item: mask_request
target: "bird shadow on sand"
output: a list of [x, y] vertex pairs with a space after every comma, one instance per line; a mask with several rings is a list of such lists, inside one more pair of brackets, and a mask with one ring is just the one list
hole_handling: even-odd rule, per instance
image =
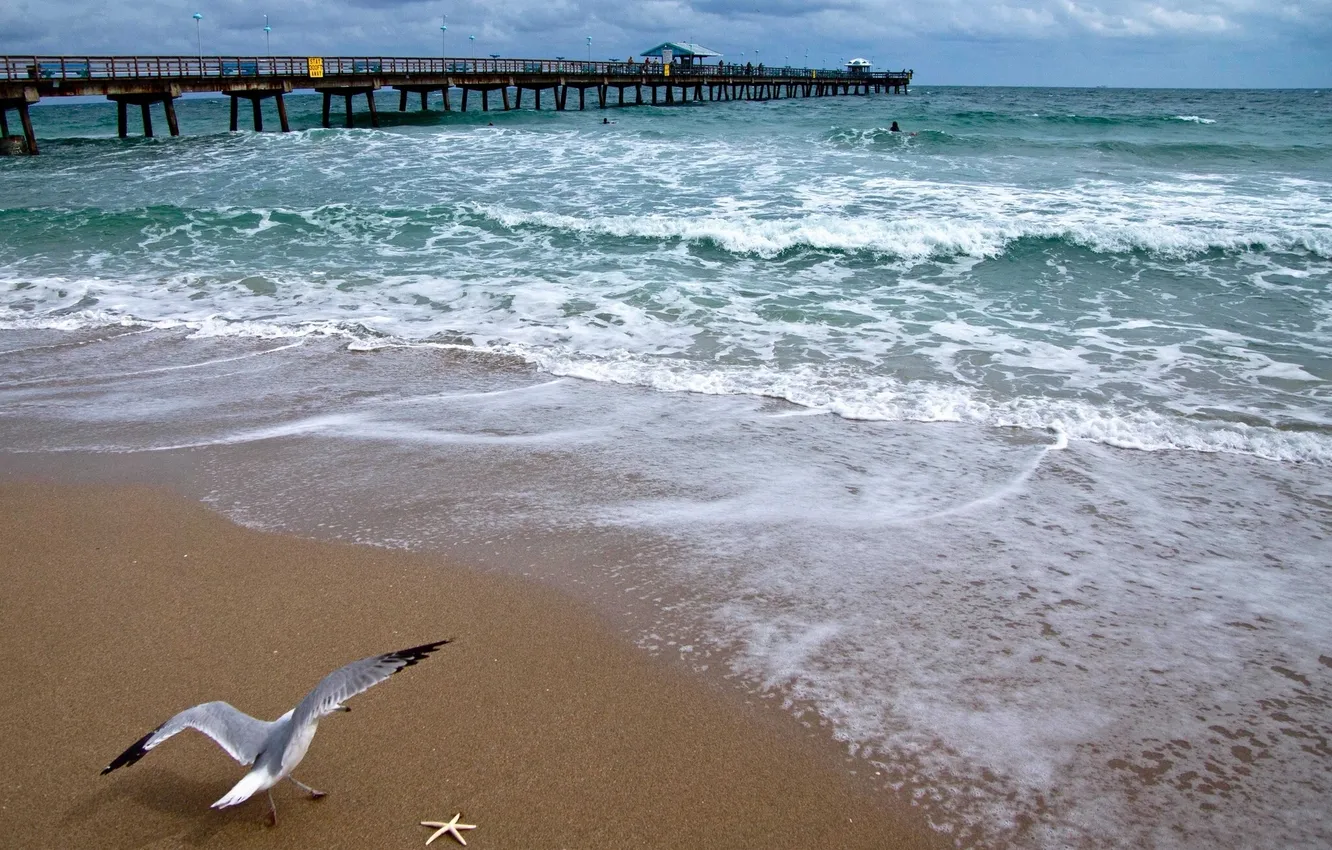
[[[96, 820], [98, 830], [104, 834], [108, 821], [113, 822], [128, 844], [149, 844], [171, 836], [191, 845], [201, 845], [214, 838], [217, 833], [233, 825], [237, 817], [253, 816], [256, 828], [265, 826], [265, 820], [247, 806], [240, 812], [218, 812], [209, 807], [226, 790], [227, 782], [193, 779], [161, 768], [142, 770], [132, 779], [107, 783], [79, 795], [61, 818], [61, 826], [78, 828]], [[151, 816], [141, 810], [171, 817]]]

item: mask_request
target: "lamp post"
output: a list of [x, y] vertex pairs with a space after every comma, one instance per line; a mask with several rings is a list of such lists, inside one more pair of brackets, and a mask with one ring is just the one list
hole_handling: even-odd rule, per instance
[[474, 61], [475, 57], [475, 35], [469, 35], [469, 40], [471, 44], [471, 57]]
[[441, 35], [441, 57], [442, 59], [446, 58], [446, 49], [445, 42], [447, 30], [447, 26], [446, 21], [447, 17], [445, 14], [442, 18], [442, 22], [440, 27]]
[[588, 62], [591, 63], [591, 48], [593, 39], [590, 35], [586, 37], [587, 51]]
[[203, 57], [201, 45], [201, 21], [203, 17], [201, 13], [196, 12], [192, 16], [196, 23], [196, 31], [198, 51], [200, 66], [200, 73], [202, 76], [202, 63]]
[[271, 45], [271, 27], [269, 24], [269, 17], [266, 13], [264, 16], [265, 20], [265, 24], [262, 30], [265, 32], [267, 55], [271, 61], [272, 56]]

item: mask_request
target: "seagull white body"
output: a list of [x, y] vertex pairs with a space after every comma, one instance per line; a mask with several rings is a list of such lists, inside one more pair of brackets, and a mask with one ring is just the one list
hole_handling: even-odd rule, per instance
[[[184, 729], [193, 728], [209, 736], [242, 765], [254, 766], [227, 794], [212, 804], [213, 808], [224, 808], [238, 804], [288, 778], [317, 798], [325, 795], [300, 783], [290, 774], [307, 753], [321, 718], [336, 711], [349, 711], [342, 703], [408, 666], [414, 665], [445, 644], [446, 640], [355, 661], [329, 674], [295, 707], [274, 721], [258, 720], [221, 701], [200, 704], [180, 712], [131, 746], [104, 769], [101, 774], [135, 763], [149, 751]], [[269, 794], [272, 817], [276, 823], [276, 809]]]

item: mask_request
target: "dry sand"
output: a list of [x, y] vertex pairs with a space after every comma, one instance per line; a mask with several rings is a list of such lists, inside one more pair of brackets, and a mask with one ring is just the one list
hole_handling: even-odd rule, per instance
[[[477, 573], [429, 559], [370, 548], [320, 543], [242, 529], [199, 505], [154, 489], [25, 484], [0, 485], [0, 679], [0, 847], [199, 847], [409, 848], [422, 846], [431, 831], [417, 823], [461, 814], [479, 828], [465, 835], [473, 848], [785, 847], [942, 847], [914, 810], [886, 794], [865, 793], [825, 742], [812, 739], [793, 719], [644, 656], [583, 606], [535, 584]], [[296, 776], [330, 795], [312, 802], [288, 782], [275, 789], [280, 824], [266, 827], [264, 796], [220, 813], [209, 808], [244, 772], [216, 746], [193, 731], [178, 735], [133, 766], [99, 777], [98, 771], [137, 738], [183, 707], [217, 698], [270, 720], [294, 705], [323, 674], [349, 660], [446, 637], [456, 640], [429, 659], [349, 702], [352, 712], [326, 718]]]

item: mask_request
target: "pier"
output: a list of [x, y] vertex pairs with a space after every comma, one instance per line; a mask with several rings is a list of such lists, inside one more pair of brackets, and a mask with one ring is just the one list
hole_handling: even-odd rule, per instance
[[[181, 134], [173, 102], [187, 92], [230, 96], [230, 131], [239, 129], [241, 99], [250, 102], [254, 130], [263, 131], [261, 103], [274, 98], [281, 131], [290, 131], [283, 96], [299, 89], [323, 94], [322, 125], [329, 128], [338, 99], [345, 127], [353, 127], [355, 100], [363, 97], [370, 127], [378, 127], [376, 92], [386, 88], [399, 92], [398, 109], [405, 112], [411, 95], [418, 95], [421, 110], [429, 109], [430, 95], [438, 93], [443, 111], [454, 110], [452, 93], [459, 93], [457, 108], [466, 112], [470, 96], [479, 96], [481, 109], [488, 112], [494, 94], [503, 110], [522, 109], [524, 93], [531, 92], [533, 109], [541, 110], [543, 91], [556, 111], [568, 108], [570, 91], [576, 91], [578, 109], [585, 109], [593, 98], [597, 108], [785, 98], [907, 93], [912, 71], [878, 72], [755, 66], [751, 64], [674, 65], [649, 62], [592, 62], [561, 60], [354, 57], [0, 56], [0, 153], [39, 153], [29, 107], [46, 97], [103, 96], [116, 103], [118, 135], [129, 135], [129, 106], [138, 106], [144, 137], [153, 137], [152, 107], [160, 103], [170, 136]], [[10, 136], [9, 113], [16, 111], [22, 135]]]

